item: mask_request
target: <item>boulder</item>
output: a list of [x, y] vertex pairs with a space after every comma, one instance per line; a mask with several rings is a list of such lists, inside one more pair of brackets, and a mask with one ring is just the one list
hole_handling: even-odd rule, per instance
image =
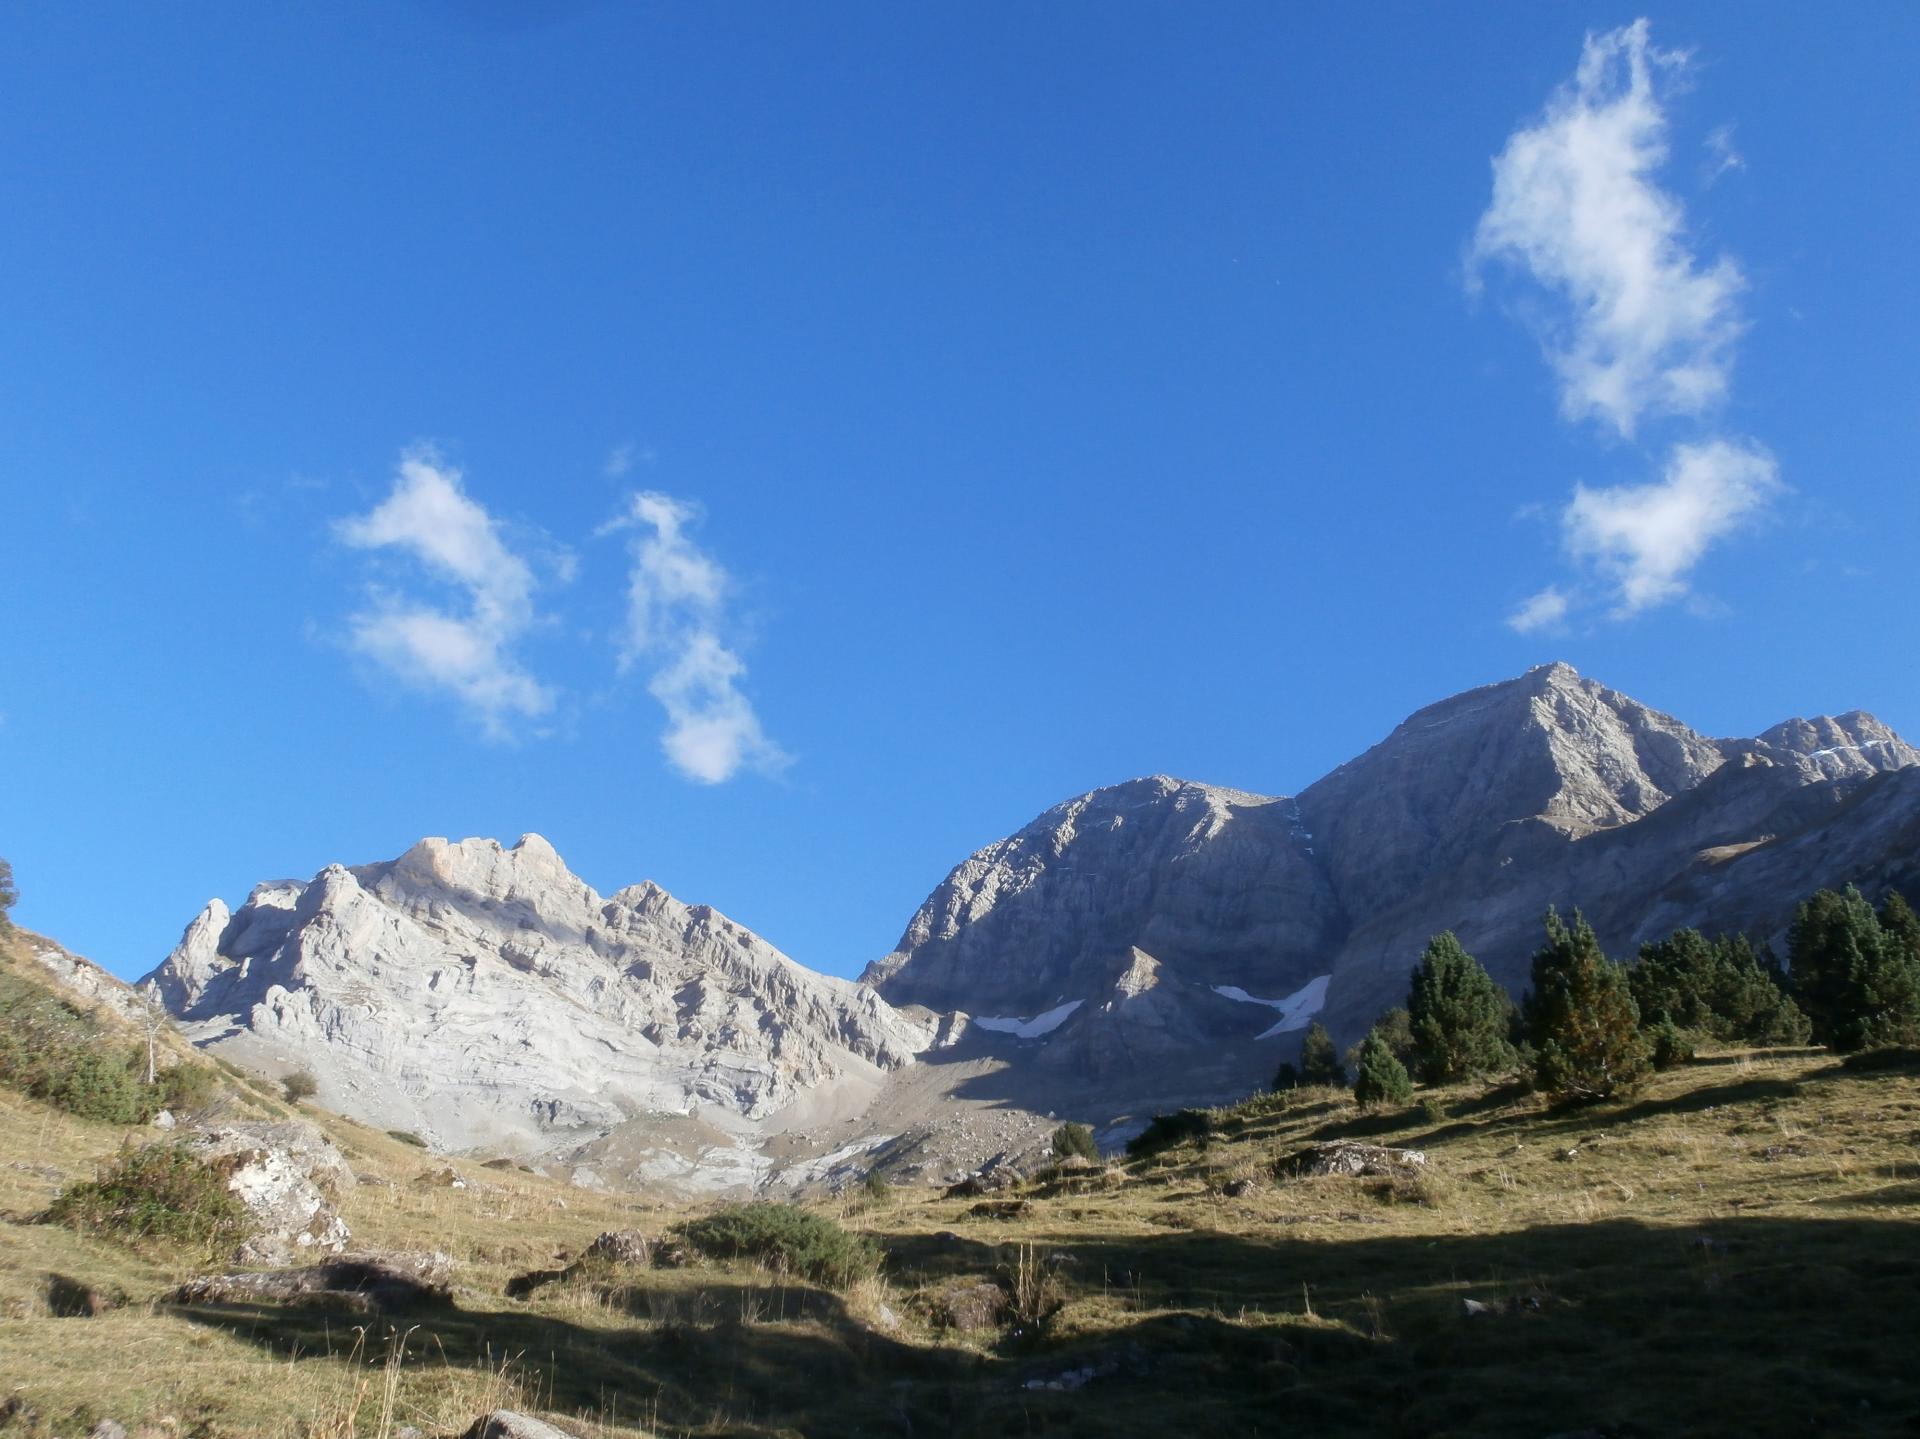
[[284, 1264], [301, 1255], [342, 1253], [351, 1233], [334, 1206], [334, 1197], [356, 1181], [351, 1170], [330, 1139], [315, 1126], [296, 1120], [283, 1122], [225, 1121], [196, 1131], [186, 1142], [197, 1157], [227, 1178], [228, 1189], [246, 1205], [257, 1231], [235, 1254], [245, 1264]]
[[436, 1253], [424, 1255], [345, 1255], [312, 1266], [202, 1276], [185, 1283], [171, 1295], [173, 1302], [183, 1304], [228, 1303], [268, 1303], [336, 1307], [359, 1313], [381, 1313], [445, 1301], [452, 1260], [447, 1255]]
[[1394, 1148], [1351, 1141], [1335, 1141], [1310, 1147], [1279, 1161], [1275, 1167], [1278, 1174], [1289, 1176], [1341, 1176], [1394, 1177], [1427, 1167], [1427, 1156], [1421, 1151]]
[[929, 1317], [936, 1327], [967, 1333], [999, 1328], [1005, 1323], [1011, 1307], [1005, 1289], [997, 1284], [982, 1280], [951, 1284], [929, 1296], [925, 1302]]
[[462, 1435], [460, 1439], [576, 1439], [573, 1435], [555, 1426], [512, 1411], [498, 1410], [481, 1417]]
[[619, 1230], [603, 1232], [594, 1239], [585, 1252], [584, 1258], [620, 1265], [646, 1266], [650, 1262], [651, 1246], [646, 1236], [636, 1229], [627, 1228]]

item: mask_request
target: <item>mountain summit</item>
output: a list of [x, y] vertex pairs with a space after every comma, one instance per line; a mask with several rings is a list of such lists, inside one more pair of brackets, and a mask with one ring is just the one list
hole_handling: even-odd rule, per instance
[[557, 1140], [601, 1138], [641, 1114], [690, 1117], [726, 1133], [769, 1129], [818, 1090], [877, 1089], [885, 1072], [906, 1065], [931, 1036], [867, 989], [807, 970], [709, 906], [687, 906], [649, 882], [602, 897], [570, 872], [547, 840], [529, 834], [509, 849], [490, 839], [424, 839], [393, 862], [325, 869], [311, 881], [260, 884], [236, 913], [213, 900], [151, 977], [194, 1041], [276, 1074], [301, 1066], [317, 1075], [322, 1102], [375, 1124], [414, 1131], [445, 1147], [550, 1148]]

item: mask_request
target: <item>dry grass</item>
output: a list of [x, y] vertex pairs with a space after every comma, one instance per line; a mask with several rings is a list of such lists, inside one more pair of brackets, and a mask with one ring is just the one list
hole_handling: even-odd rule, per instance
[[[408, 1425], [447, 1435], [496, 1403], [532, 1407], [593, 1436], [827, 1434], [1528, 1434], [1591, 1428], [1622, 1434], [1909, 1434], [1920, 1413], [1908, 1338], [1920, 1313], [1920, 1072], [1847, 1073], [1823, 1053], [1709, 1054], [1621, 1104], [1553, 1113], [1532, 1096], [1422, 1091], [1441, 1108], [1363, 1115], [1332, 1094], [1217, 1113], [1215, 1137], [1133, 1165], [1061, 1171], [1027, 1186], [1014, 1218], [972, 1217], [972, 1202], [901, 1189], [886, 1206], [834, 1205], [887, 1250], [884, 1272], [842, 1295], [746, 1263], [603, 1273], [507, 1299], [507, 1282], [526, 1269], [560, 1269], [600, 1230], [630, 1226], [658, 1235], [683, 1211], [455, 1159], [468, 1188], [420, 1187], [415, 1176], [444, 1162], [376, 1131], [321, 1115], [368, 1183], [345, 1197], [356, 1239], [374, 1248], [443, 1249], [458, 1261], [452, 1304], [360, 1328], [324, 1311], [153, 1305], [183, 1276], [179, 1265], [21, 1220], [118, 1146], [122, 1136], [0, 1092], [0, 1372], [51, 1433], [84, 1432], [90, 1415], [204, 1436], [382, 1436]], [[1396, 1178], [1274, 1178], [1277, 1159], [1338, 1136], [1426, 1150], [1426, 1173]], [[1001, 1285], [1023, 1321], [966, 1335], [932, 1328], [915, 1296], [963, 1282]], [[130, 1300], [98, 1318], [56, 1318], [46, 1296], [55, 1274]]]

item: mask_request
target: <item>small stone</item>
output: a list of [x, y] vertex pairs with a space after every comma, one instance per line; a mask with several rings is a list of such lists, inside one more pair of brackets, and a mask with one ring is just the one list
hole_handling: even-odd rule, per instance
[[177, 1124], [177, 1120], [170, 1110], [162, 1109], [155, 1114], [150, 1122], [153, 1127], [165, 1131], [173, 1130]]
[[89, 1433], [88, 1439], [127, 1439], [127, 1432], [122, 1425], [111, 1419], [103, 1419], [96, 1424]]

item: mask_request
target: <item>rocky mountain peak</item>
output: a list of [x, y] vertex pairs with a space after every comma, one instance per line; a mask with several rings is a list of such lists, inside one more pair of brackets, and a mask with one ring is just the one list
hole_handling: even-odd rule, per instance
[[883, 1071], [908, 1063], [931, 1035], [858, 986], [805, 970], [748, 930], [707, 907], [688, 908], [655, 884], [632, 885], [604, 901], [536, 834], [508, 848], [490, 839], [423, 839], [395, 860], [353, 867], [327, 866], [310, 883], [261, 885], [236, 914], [216, 900], [194, 920], [154, 977], [191, 1038], [275, 1073], [297, 1064], [314, 1070], [329, 1106], [384, 1127], [407, 1127], [451, 1148], [483, 1143], [530, 1150], [582, 1131], [607, 1132], [648, 1111], [714, 1124], [770, 1120], [821, 1086], [849, 1080], [871, 1087]]

